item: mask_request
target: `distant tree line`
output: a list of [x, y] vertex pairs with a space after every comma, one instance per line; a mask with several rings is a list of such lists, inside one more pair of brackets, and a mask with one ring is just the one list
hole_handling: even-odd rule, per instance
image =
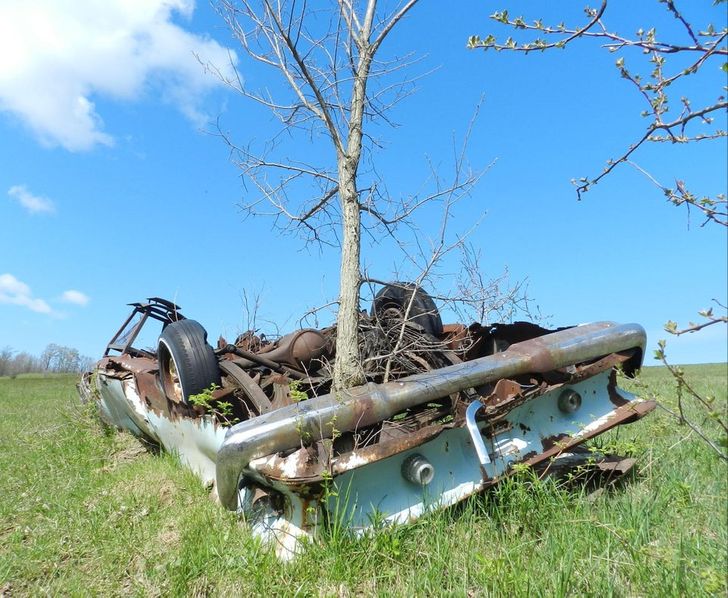
[[44, 350], [39, 357], [26, 352], [18, 352], [7, 346], [0, 350], [0, 376], [14, 376], [27, 373], [80, 373], [90, 369], [95, 361], [91, 357], [80, 355], [78, 350], [74, 348], [51, 343]]

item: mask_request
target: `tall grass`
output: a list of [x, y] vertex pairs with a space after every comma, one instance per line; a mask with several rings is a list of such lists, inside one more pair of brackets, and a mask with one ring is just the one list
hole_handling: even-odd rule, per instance
[[[432, 513], [411, 525], [389, 528], [358, 539], [336, 530], [325, 532], [293, 563], [281, 564], [251, 536], [242, 519], [212, 503], [205, 488], [170, 455], [149, 453], [128, 435], [103, 429], [92, 412], [78, 405], [71, 376], [0, 379], [0, 594], [109, 595], [372, 595], [617, 596], [727, 595], [726, 468], [695, 435], [661, 411], [601, 437], [594, 442], [604, 448], [638, 456], [638, 474], [630, 483], [593, 497], [587, 488], [539, 480], [527, 471], [484, 494], [448, 510]], [[687, 366], [687, 371], [699, 385], [726, 406], [726, 365]], [[675, 400], [670, 380], [661, 368], [646, 368], [641, 378], [643, 394], [653, 393], [669, 404]]]

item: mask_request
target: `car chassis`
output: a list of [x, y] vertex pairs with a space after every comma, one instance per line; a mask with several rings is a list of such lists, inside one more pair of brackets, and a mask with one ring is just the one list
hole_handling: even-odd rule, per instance
[[[104, 356], [78, 385], [82, 399], [96, 402], [103, 420], [174, 453], [213, 489], [223, 507], [243, 513], [256, 535], [271, 543], [280, 558], [291, 558], [325, 521], [333, 521], [360, 533], [379, 523], [406, 523], [432, 509], [447, 507], [498, 482], [519, 464], [543, 468], [573, 454], [583, 442], [614, 427], [637, 420], [654, 409], [655, 401], [643, 401], [616, 386], [617, 368], [631, 376], [641, 366], [646, 339], [640, 325], [600, 322], [550, 331], [528, 322], [490, 325], [442, 325], [432, 299], [414, 285], [394, 283], [378, 294], [370, 314], [360, 314], [361, 352], [368, 383], [343, 391], [332, 391], [330, 371], [336, 328], [299, 330], [272, 342], [249, 331], [231, 344], [221, 338], [213, 350], [201, 325], [181, 315], [179, 306], [157, 297], [132, 305], [133, 311], [107, 346]], [[151, 319], [162, 325], [157, 351], [134, 346], [140, 331]]]

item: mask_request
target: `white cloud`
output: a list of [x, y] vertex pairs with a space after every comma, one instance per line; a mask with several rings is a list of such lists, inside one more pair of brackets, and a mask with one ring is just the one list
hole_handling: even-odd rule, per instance
[[15, 185], [8, 190], [8, 195], [17, 202], [31, 214], [48, 213], [55, 213], [55, 208], [54, 203], [48, 198], [32, 194], [24, 185]]
[[172, 21], [178, 15], [189, 19], [194, 9], [194, 0], [2, 0], [0, 8], [0, 110], [12, 113], [28, 126], [44, 144], [61, 146], [72, 151], [88, 150], [97, 145], [112, 145], [114, 140], [104, 129], [92, 97], [134, 101], [148, 90], [150, 81], [160, 84], [162, 98], [172, 103], [197, 124], [205, 118], [200, 109], [200, 98], [219, 81], [205, 70], [194, 56], [223, 68], [229, 64], [229, 51], [212, 39], [189, 32]]
[[44, 300], [33, 297], [29, 286], [8, 273], [0, 275], [0, 303], [4, 303], [17, 305], [25, 307], [35, 312], [46, 314], [54, 314], [53, 310]]
[[87, 295], [79, 291], [71, 289], [64, 292], [61, 298], [65, 302], [81, 306], [85, 306], [89, 303], [90, 299]]

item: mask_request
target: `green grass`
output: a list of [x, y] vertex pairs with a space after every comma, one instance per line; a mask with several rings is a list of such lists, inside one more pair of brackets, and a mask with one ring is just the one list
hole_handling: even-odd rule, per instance
[[[243, 521], [213, 503], [197, 479], [167, 455], [148, 453], [128, 434], [104, 431], [90, 411], [79, 406], [72, 376], [0, 378], [0, 595], [303, 595], [383, 595], [619, 596], [725, 595], [727, 567], [726, 466], [690, 431], [659, 410], [641, 421], [599, 438], [596, 443], [638, 456], [639, 474], [630, 484], [592, 498], [583, 487], [569, 490], [553, 482], [531, 483], [527, 474], [453, 509], [431, 514], [412, 525], [385, 530], [360, 540], [341, 535], [323, 537], [293, 563], [282, 565], [251, 536]], [[686, 366], [687, 372], [702, 391], [714, 394], [723, 413], [726, 405], [726, 365]], [[641, 378], [642, 395], [653, 393], [674, 406], [674, 389], [664, 369], [647, 367]]]

